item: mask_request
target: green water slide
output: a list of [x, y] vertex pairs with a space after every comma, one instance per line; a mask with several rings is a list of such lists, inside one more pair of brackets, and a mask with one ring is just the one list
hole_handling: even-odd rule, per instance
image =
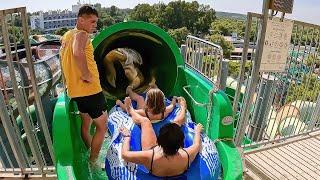
[[[166, 96], [184, 96], [187, 101], [189, 110], [194, 121], [202, 123], [207, 131], [208, 136], [216, 142], [223, 171], [223, 179], [242, 179], [242, 166], [240, 156], [232, 141], [229, 140], [233, 137], [233, 122], [231, 116], [233, 115], [231, 103], [225, 93], [221, 91], [210, 93], [210, 90], [214, 87], [212, 83], [192, 68], [185, 64], [181, 55], [179, 49], [173, 39], [164, 31], [160, 28], [150, 24], [142, 22], [127, 22], [114, 25], [104, 30], [94, 38], [93, 42], [95, 49], [95, 57], [98, 65], [102, 87], [106, 93], [106, 97], [109, 110], [115, 103], [115, 97], [123, 98], [125, 89], [128, 84], [122, 71], [117, 71], [117, 89], [110, 86], [106, 80], [105, 72], [102, 61], [105, 55], [110, 51], [117, 48], [124, 47], [133, 49], [140, 53], [143, 60], [142, 73], [146, 77], [145, 84], [148, 84], [151, 76], [155, 76], [157, 85], [162, 89]], [[85, 150], [84, 144], [81, 139], [80, 132], [81, 121], [74, 103], [65, 95], [61, 95], [58, 100], [54, 111], [53, 130], [53, 139], [56, 162], [56, 169], [59, 179], [87, 179], [93, 175], [92, 179], [106, 179], [106, 175], [98, 173], [94, 175], [89, 173], [88, 166], [83, 154]]]

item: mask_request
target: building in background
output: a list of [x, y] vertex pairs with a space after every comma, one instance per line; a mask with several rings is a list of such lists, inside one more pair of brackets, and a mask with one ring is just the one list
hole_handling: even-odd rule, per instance
[[34, 15], [30, 17], [31, 29], [33, 30], [37, 29], [42, 31], [45, 33], [52, 33], [58, 29], [63, 27], [68, 28], [74, 28], [76, 24], [77, 14], [82, 4], [79, 1], [77, 4], [72, 6], [72, 11], [67, 10], [59, 11], [61, 10], [55, 11], [44, 12], [40, 11], [38, 15]]
[[[237, 35], [237, 33], [233, 32], [231, 36], [224, 36], [224, 39], [229, 42], [234, 46], [234, 50], [232, 51], [230, 56], [230, 60], [240, 60], [242, 59], [242, 55], [244, 44], [244, 39], [241, 38], [241, 40]], [[248, 52], [247, 56], [247, 60], [251, 60], [252, 58], [253, 50], [255, 46], [253, 42], [249, 42]]]

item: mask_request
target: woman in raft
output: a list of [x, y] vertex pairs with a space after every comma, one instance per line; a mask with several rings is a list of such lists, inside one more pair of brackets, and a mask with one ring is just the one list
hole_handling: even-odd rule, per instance
[[[176, 97], [173, 97], [171, 104], [166, 107], [165, 102], [165, 97], [163, 92], [154, 84], [150, 85], [150, 89], [147, 91], [145, 101], [143, 97], [133, 91], [131, 87], [129, 86], [126, 91], [130, 98], [135, 101], [137, 102], [137, 107], [135, 110], [138, 114], [144, 117], [146, 117], [153, 123], [158, 122], [164, 119], [171, 113], [175, 106], [177, 99]], [[123, 110], [128, 112], [124, 104], [119, 100], [118, 101], [117, 99], [116, 104], [120, 106]], [[178, 97], [181, 98], [183, 97]]]
[[200, 134], [203, 128], [201, 124], [198, 124], [195, 128], [195, 133], [193, 143], [193, 145], [187, 148], [183, 148], [184, 144], [184, 135], [180, 126], [185, 122], [186, 104], [183, 98], [178, 99], [181, 106], [181, 110], [172, 123], [169, 123], [161, 127], [158, 138], [155, 134], [150, 120], [146, 117], [142, 116], [134, 110], [131, 104], [131, 100], [128, 96], [125, 100], [125, 107], [135, 123], [141, 125], [141, 139], [142, 151], [130, 151], [130, 132], [125, 128], [120, 129], [123, 136], [124, 140], [121, 152], [122, 154], [122, 158], [126, 161], [144, 165], [148, 169], [150, 174], [157, 177], [179, 176], [185, 172], [189, 167], [191, 163], [195, 158], [201, 147], [201, 139]]

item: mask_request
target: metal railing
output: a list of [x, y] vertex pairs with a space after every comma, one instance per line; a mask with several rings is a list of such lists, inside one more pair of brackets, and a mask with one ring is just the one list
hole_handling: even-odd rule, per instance
[[221, 47], [220, 46], [208, 41], [189, 35], [188, 34], [186, 41], [186, 46], [183, 46], [182, 54], [183, 54], [185, 61], [185, 63], [196, 70], [214, 83], [216, 87], [220, 87], [221, 68], [222, 64], [223, 56], [223, 51]]
[[[214, 84], [208, 95], [209, 97], [208, 102], [204, 103], [197, 101], [188, 90], [190, 87], [189, 85], [182, 88], [191, 99], [192, 103], [196, 106], [200, 107], [205, 108], [207, 112], [206, 127], [206, 132], [210, 131], [209, 130], [212, 115], [210, 110], [212, 106], [212, 97], [214, 93], [218, 91], [221, 87], [222, 62], [223, 58], [223, 51], [220, 46], [208, 41], [189, 35], [188, 34], [186, 41], [186, 45], [181, 45], [181, 54], [182, 54], [186, 64], [191, 68], [192, 68], [205, 77]], [[193, 88], [198, 88], [197, 86]]]
[[[46, 60], [47, 64], [42, 62], [34, 63], [31, 54], [31, 50], [29, 42], [26, 7], [3, 10], [0, 11], [1, 35], [4, 44], [6, 59], [0, 63], [0, 84], [1, 88], [0, 99], [0, 169], [0, 177], [5, 174], [9, 174], [15, 176], [34, 175], [38, 174], [41, 175], [54, 174], [54, 157], [51, 136], [49, 132], [48, 123], [45, 115], [41, 98], [46, 88], [52, 85], [53, 79], [59, 79], [59, 70], [57, 69], [52, 72], [50, 70], [49, 64], [59, 63], [59, 58], [55, 55]], [[22, 38], [20, 43], [24, 43], [26, 57], [24, 63], [18, 55], [17, 41], [18, 35]], [[14, 43], [14, 48], [9, 47]]]
[[[294, 23], [291, 40], [291, 45], [287, 59], [285, 72], [279, 72], [263, 73], [259, 72], [260, 65], [258, 57], [261, 57], [261, 39], [264, 35], [265, 25], [265, 20], [262, 15], [253, 13], [247, 13], [247, 22], [240, 74], [238, 78], [239, 80], [234, 99], [233, 109], [239, 116], [237, 127], [237, 132], [234, 139], [237, 146], [250, 147], [278, 142], [294, 137], [320, 130], [320, 59], [319, 55], [320, 37], [320, 26], [298, 21], [294, 21]], [[258, 27], [260, 31], [256, 31], [257, 39], [252, 40], [258, 42], [253, 51], [254, 53], [252, 58], [253, 66], [251, 73], [244, 73], [249, 43], [249, 37], [253, 22], [258, 22]], [[244, 81], [251, 82], [244, 87], [246, 91], [241, 93], [241, 88], [244, 84]], [[239, 99], [242, 94], [243, 96], [242, 100]], [[246, 140], [246, 144], [242, 143]]]

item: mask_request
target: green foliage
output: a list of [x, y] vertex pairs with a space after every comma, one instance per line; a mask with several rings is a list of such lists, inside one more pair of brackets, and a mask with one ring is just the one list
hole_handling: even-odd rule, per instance
[[286, 98], [286, 103], [288, 103], [292, 102], [296, 100], [310, 101], [315, 102], [320, 92], [320, 81], [317, 76], [318, 75], [311, 73], [313, 74], [310, 74], [304, 75], [303, 79], [301, 83], [302, 84], [291, 83], [291, 84], [288, 89], [288, 94]]
[[118, 8], [117, 7], [113, 5], [113, 6], [110, 7], [110, 16], [116, 16], [117, 14]]
[[216, 17], [215, 16], [215, 12], [210, 6], [200, 5], [199, 16], [199, 17], [195, 25], [196, 26], [196, 30], [202, 33], [207, 33], [210, 27], [210, 24], [214, 21]]
[[[246, 25], [246, 21], [242, 19], [223, 18], [220, 18], [211, 23], [210, 30], [211, 34], [219, 34], [225, 36], [231, 36], [233, 32], [234, 33], [237, 33], [238, 36], [244, 38], [245, 34]], [[254, 35], [255, 37], [257, 26], [257, 24], [254, 20], [252, 24], [251, 23], [250, 37], [250, 41], [255, 41]]]
[[300, 45], [304, 46], [306, 45], [310, 45], [314, 47], [316, 46], [317, 42], [319, 42], [319, 38], [320, 32], [316, 29], [312, 27], [304, 27], [300, 25], [294, 25], [292, 32], [291, 41], [294, 45]]
[[258, 32], [257, 27], [257, 23], [252, 23], [250, 33], [250, 41], [253, 42], [257, 40], [257, 36], [256, 38], [257, 34], [257, 30]]
[[[229, 61], [228, 69], [229, 73], [229, 76], [233, 76], [231, 77], [236, 78], [239, 76], [241, 66], [241, 62], [239, 61]], [[252, 63], [250, 61], [246, 61], [245, 68], [245, 72], [249, 72], [250, 71], [252, 67]]]
[[44, 32], [38, 29], [32, 29], [34, 30], [30, 29], [29, 30], [29, 34], [31, 35], [35, 35], [44, 34]]
[[217, 59], [216, 57], [212, 56], [203, 56], [202, 60], [204, 64], [205, 63], [215, 63]]
[[314, 54], [310, 54], [307, 59], [306, 61], [306, 65], [310, 67], [313, 67], [315, 64], [316, 68], [319, 68], [320, 66], [320, 57]]
[[180, 44], [183, 44], [186, 39], [186, 38], [189, 33], [188, 29], [185, 27], [181, 27], [183, 28], [174, 29], [170, 29], [168, 30], [168, 34], [174, 39], [179, 47], [182, 45]]
[[107, 27], [112, 25], [116, 23], [115, 19], [110, 15], [106, 13], [104, 13], [101, 19], [101, 24], [102, 22], [103, 27]]
[[206, 55], [208, 56], [203, 56], [202, 60], [203, 62], [202, 70], [200, 71], [204, 72], [207, 71], [211, 71], [211, 76], [216, 76], [218, 73], [218, 69], [215, 69], [215, 67], [217, 67], [219, 62], [216, 57], [211, 55]]
[[[217, 61], [217, 57], [213, 55], [207, 55], [202, 57], [202, 61], [203, 63], [201, 67], [202, 67], [201, 72], [205, 72], [207, 71], [211, 72], [209, 73], [211, 77], [216, 76], [218, 73], [218, 69], [216, 69], [214, 68], [219, 66], [219, 61]], [[205, 52], [205, 49], [204, 50]]]
[[216, 13], [216, 17], [220, 19], [220, 18], [235, 19], [242, 20], [246, 20], [247, 16], [244, 14], [233, 13], [227, 12], [221, 12], [217, 11]]
[[100, 18], [99, 18], [97, 22], [97, 28], [96, 26], [97, 31], [101, 31], [99, 30], [103, 29], [103, 24]]
[[232, 33], [235, 32], [240, 36], [243, 37], [244, 35], [245, 29], [245, 25], [246, 25], [244, 20], [227, 19], [223, 18], [225, 19], [218, 19], [215, 21], [211, 23], [211, 33], [214, 34], [219, 34], [225, 36], [231, 36]]
[[[237, 78], [239, 75], [241, 66], [241, 62], [239, 61], [229, 61], [228, 66], [228, 72], [229, 76], [234, 77], [232, 78]], [[202, 58], [204, 64], [202, 72], [203, 70], [204, 72], [204, 68], [213, 70], [215, 66], [216, 66], [218, 62], [216, 58], [213, 56], [204, 56], [203, 59]], [[251, 70], [252, 66], [252, 62], [248, 61], [247, 60], [245, 67], [245, 72], [249, 72]]]
[[100, 3], [97, 3], [93, 6], [97, 9], [99, 17], [97, 24], [97, 29], [98, 31], [104, 28], [105, 27], [107, 27], [119, 22], [123, 22], [126, 18], [127, 19], [128, 14], [133, 10], [129, 9], [120, 9], [115, 6], [112, 6], [108, 8], [104, 7], [102, 7]]
[[197, 1], [189, 2], [179, 0], [177, 1], [172, 1], [168, 3], [168, 5], [161, 3], [156, 4], [152, 5], [146, 4], [140, 4], [136, 6], [130, 14], [130, 19], [133, 20], [143, 21], [153, 23], [166, 30], [171, 29], [177, 29], [185, 27], [191, 32], [195, 34], [203, 34], [208, 32], [210, 24], [215, 20], [215, 12], [210, 6], [200, 5]]
[[231, 52], [232, 52], [234, 48], [231, 42], [226, 41], [223, 36], [218, 34], [215, 34], [210, 36], [210, 41], [214, 43], [219, 44], [223, 50], [224, 59], [225, 58], [230, 58]]
[[66, 32], [70, 29], [63, 27], [58, 29], [53, 33], [57, 35], [63, 36], [65, 33]]
[[130, 19], [133, 20], [148, 22], [150, 22], [151, 18], [154, 17], [155, 14], [154, 7], [148, 4], [137, 4], [139, 5], [135, 6], [133, 10], [130, 14]]
[[17, 44], [18, 44], [22, 43], [23, 39], [22, 29], [21, 27], [11, 26], [10, 26], [8, 31], [9, 33], [9, 37], [10, 43], [14, 43], [15, 40]]

